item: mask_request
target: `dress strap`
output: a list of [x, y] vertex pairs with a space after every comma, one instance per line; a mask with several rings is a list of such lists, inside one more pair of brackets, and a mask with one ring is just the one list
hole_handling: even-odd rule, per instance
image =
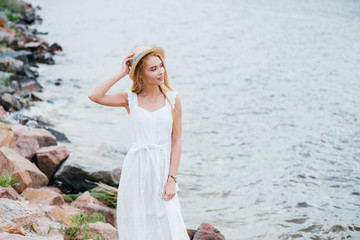
[[128, 96], [128, 102], [130, 110], [130, 113], [133, 108], [134, 105], [135, 107], [136, 102], [135, 93], [134, 93], [129, 89], [127, 90]]
[[175, 100], [177, 93], [177, 91], [175, 90], [170, 90], [172, 91], [168, 91], [167, 94], [168, 97], [170, 101], [173, 108], [175, 107]]

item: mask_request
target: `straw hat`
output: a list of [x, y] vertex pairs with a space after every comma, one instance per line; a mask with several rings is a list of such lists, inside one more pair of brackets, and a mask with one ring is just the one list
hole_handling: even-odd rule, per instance
[[162, 59], [163, 62], [165, 58], [165, 52], [163, 48], [159, 47], [140, 46], [131, 52], [136, 53], [133, 55], [134, 57], [130, 65], [129, 77], [133, 80], [134, 80], [134, 76], [135, 70], [137, 65], [143, 57], [147, 54], [151, 52], [154, 52], [158, 54]]

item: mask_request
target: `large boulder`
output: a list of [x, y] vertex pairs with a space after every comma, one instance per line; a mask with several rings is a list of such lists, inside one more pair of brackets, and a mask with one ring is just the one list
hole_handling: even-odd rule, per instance
[[74, 215], [81, 212], [80, 209], [77, 208], [67, 204], [63, 204], [62, 206], [48, 206], [44, 209], [46, 213], [52, 220], [61, 222], [67, 225], [67, 226], [71, 226], [72, 223], [71, 218]]
[[98, 200], [96, 198], [92, 197], [88, 191], [86, 191], [79, 197], [74, 201], [71, 204], [71, 205], [84, 211], [89, 216], [94, 213], [100, 213], [105, 216], [106, 222], [107, 222], [111, 224], [112, 226], [116, 227], [116, 210], [112, 209], [113, 208], [108, 207]]
[[3, 94], [5, 95], [0, 96], [0, 105], [2, 105], [5, 109], [7, 111], [17, 111], [21, 109], [23, 105], [23, 103], [15, 96], [8, 93]]
[[110, 224], [108, 223], [98, 222], [94, 222], [96, 223], [90, 223], [89, 225], [88, 232], [88, 236], [92, 239], [96, 239], [98, 235], [99, 237], [100, 235], [100, 239], [118, 240], [118, 233], [117, 229]]
[[95, 186], [86, 182], [85, 180], [88, 180], [96, 182], [102, 182], [112, 186], [117, 186], [119, 183], [121, 172], [121, 168], [123, 161], [125, 157], [124, 151], [118, 148], [112, 148], [110, 150], [88, 154], [72, 153], [66, 161], [61, 165], [59, 169], [54, 176], [56, 180], [57, 179], [61, 181], [74, 190], [79, 192], [83, 192], [92, 188]]
[[50, 179], [54, 174], [60, 164], [66, 160], [69, 155], [69, 153], [67, 150], [66, 146], [48, 146], [50, 147], [45, 147], [41, 148], [36, 151], [37, 165], [40, 170]]
[[5, 240], [5, 239], [14, 240], [39, 240], [36, 238], [30, 237], [21, 235], [17, 233], [11, 233], [5, 232], [1, 232], [0, 235], [0, 239], [4, 239]]
[[44, 147], [57, 145], [56, 137], [48, 131], [44, 129], [40, 128], [33, 128], [35, 129], [31, 129], [28, 131], [23, 133], [23, 135], [32, 137], [36, 139], [39, 145], [39, 147]]
[[57, 193], [56, 192], [46, 188], [35, 189], [31, 188], [26, 188], [22, 193], [25, 199], [29, 201], [34, 204], [47, 205], [56, 205], [60, 206], [64, 204], [64, 200], [61, 194]]
[[[15, 167], [13, 162], [9, 159], [7, 155], [0, 150], [0, 173], [5, 174], [12, 174], [14, 171]], [[7, 147], [1, 147], [5, 149]]]
[[14, 72], [14, 73], [23, 71], [24, 67], [24, 63], [21, 61], [15, 59], [9, 56], [4, 56], [6, 57], [0, 58], [0, 69], [1, 71], [10, 72]]
[[15, 182], [19, 184], [13, 186], [13, 187], [18, 193], [22, 193], [26, 188], [28, 188], [32, 187], [32, 180], [30, 176], [29, 172], [17, 172], [13, 174], [15, 178], [14, 179]]
[[8, 198], [14, 200], [16, 200], [20, 199], [20, 196], [13, 187], [10, 186], [5, 188], [0, 186], [0, 198]]
[[[12, 222], [18, 224], [19, 226], [27, 228], [28, 227], [34, 223], [37, 216], [37, 209], [32, 206], [28, 201], [18, 201], [5, 198], [0, 198], [0, 216], [6, 216], [6, 220], [10, 222]], [[0, 226], [2, 226], [6, 225], [6, 222], [4, 222], [0, 221]]]
[[[1, 231], [2, 232], [7, 232], [5, 233], [20, 235], [25, 236], [26, 234], [18, 224], [13, 223], [9, 223], [4, 226], [2, 226]], [[11, 239], [13, 238], [9, 238], [7, 239]]]
[[32, 135], [26, 134], [28, 131], [27, 127], [22, 125], [18, 125], [23, 127], [13, 127], [15, 135], [16, 146], [14, 149], [17, 153], [24, 157], [28, 159], [32, 159], [36, 152], [40, 147], [38, 143], [37, 137], [36, 137]]
[[0, 162], [3, 162], [9, 164], [9, 161], [11, 161], [14, 167], [13, 171], [13, 175], [19, 172], [28, 172], [32, 180], [32, 187], [37, 188], [48, 185], [48, 179], [45, 174], [40, 171], [35, 164], [31, 162], [17, 153], [13, 150], [7, 147], [1, 147], [0, 150]]
[[15, 146], [15, 137], [14, 133], [11, 128], [12, 127], [4, 123], [0, 122], [0, 146], [4, 146], [13, 147]]
[[193, 238], [193, 240], [209, 240], [207, 239], [216, 240], [224, 240], [225, 238], [220, 232], [220, 231], [208, 223], [202, 223], [198, 228]]

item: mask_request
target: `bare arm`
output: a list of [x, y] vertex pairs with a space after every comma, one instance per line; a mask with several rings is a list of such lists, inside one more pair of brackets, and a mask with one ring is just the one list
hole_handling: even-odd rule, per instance
[[128, 103], [127, 94], [126, 92], [120, 92], [115, 94], [109, 95], [111, 94], [106, 94], [108, 91], [115, 83], [128, 74], [129, 70], [129, 62], [133, 59], [129, 57], [133, 55], [133, 53], [130, 53], [125, 59], [122, 64], [122, 68], [120, 72], [101, 83], [92, 89], [88, 94], [88, 98], [94, 102], [95, 102], [102, 105], [111, 106], [119, 106], [126, 107]]
[[[171, 158], [170, 175], [172, 175], [176, 176], [177, 174], [180, 161], [181, 153], [181, 141], [182, 121], [182, 109], [181, 100], [179, 95], [178, 93], [175, 99], [176, 102], [175, 107], [175, 123], [177, 128], [176, 132], [174, 128], [172, 134], [172, 147]], [[174, 181], [170, 176], [167, 181]]]
[[[181, 144], [182, 114], [182, 109], [181, 102], [179, 94], [178, 93], [175, 99], [176, 102], [175, 107], [175, 116], [174, 118], [177, 129], [177, 131], [176, 132], [174, 128], [172, 132], [172, 136], [171, 145], [172, 143], [170, 170], [169, 174], [175, 176], [177, 175], [177, 173], [180, 161], [181, 153]], [[162, 193], [162, 198], [167, 201], [172, 199], [175, 196], [176, 192], [176, 185], [175, 180], [171, 177], [169, 176], [164, 188], [163, 195]]]

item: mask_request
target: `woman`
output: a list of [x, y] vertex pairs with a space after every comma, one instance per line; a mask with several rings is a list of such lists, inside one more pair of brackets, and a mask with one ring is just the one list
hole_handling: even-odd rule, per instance
[[[132, 145], [124, 159], [118, 191], [117, 208], [117, 224], [120, 240], [190, 240], [182, 218], [179, 200], [176, 193], [179, 189], [177, 183], [177, 174], [181, 153], [181, 119], [182, 109], [179, 94], [169, 86], [167, 71], [164, 65], [165, 53], [161, 47], [154, 47], [142, 46], [137, 48], [126, 57], [122, 63], [122, 68], [120, 72], [94, 88], [88, 95], [91, 100], [101, 105], [124, 107], [130, 116]], [[110, 95], [106, 93], [113, 85], [128, 73], [133, 82], [131, 90]]]

